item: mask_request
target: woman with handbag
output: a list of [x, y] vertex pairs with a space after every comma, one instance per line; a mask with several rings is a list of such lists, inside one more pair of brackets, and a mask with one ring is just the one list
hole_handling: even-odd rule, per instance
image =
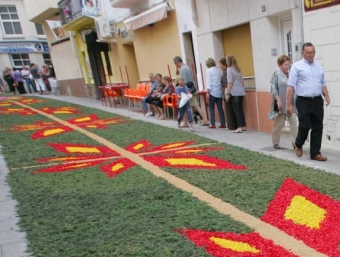
[[[295, 148], [295, 139], [297, 135], [297, 121], [296, 114], [292, 112], [292, 115], [288, 115], [286, 109], [286, 97], [288, 77], [290, 65], [290, 58], [285, 55], [280, 55], [277, 61], [278, 68], [274, 75], [272, 84], [272, 88], [273, 96], [277, 103], [277, 107], [279, 111], [277, 118], [274, 121], [274, 125], [272, 131], [272, 142], [275, 149], [280, 149], [280, 144], [279, 146], [281, 132], [285, 124], [285, 120], [287, 119], [289, 123], [290, 127], [291, 141], [293, 148]], [[293, 103], [295, 102], [294, 100], [295, 96], [293, 96]]]

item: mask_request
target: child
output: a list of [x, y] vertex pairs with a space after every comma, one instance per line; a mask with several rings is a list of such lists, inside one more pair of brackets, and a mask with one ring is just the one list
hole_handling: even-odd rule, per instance
[[[188, 100], [183, 107], [178, 108], [178, 120], [177, 118], [179, 128], [181, 127], [180, 124], [182, 120], [185, 113], [187, 113], [187, 117], [188, 119], [190, 130], [191, 132], [195, 132], [194, 128], [193, 127], [193, 120], [191, 108]], [[190, 95], [190, 93], [188, 87], [185, 85], [184, 80], [181, 76], [179, 76], [177, 82], [178, 80], [178, 85], [176, 88], [176, 93], [179, 99], [181, 99], [181, 94], [182, 92], [188, 95]]]

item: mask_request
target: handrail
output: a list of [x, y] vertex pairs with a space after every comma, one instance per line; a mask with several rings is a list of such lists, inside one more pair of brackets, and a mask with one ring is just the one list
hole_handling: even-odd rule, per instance
[[245, 90], [246, 89], [254, 89], [256, 88], [255, 77], [256, 76], [249, 76], [247, 77], [243, 77], [244, 83]]

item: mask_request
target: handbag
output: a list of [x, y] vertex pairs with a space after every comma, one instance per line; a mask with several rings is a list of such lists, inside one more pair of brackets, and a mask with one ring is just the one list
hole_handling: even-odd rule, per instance
[[[268, 114], [268, 119], [270, 120], [274, 120], [279, 116], [279, 112], [277, 102], [275, 98], [273, 96], [273, 98], [270, 110]], [[276, 108], [275, 106], [276, 104]]]
[[270, 109], [268, 115], [268, 119], [271, 120], [275, 120], [279, 115], [279, 110], [278, 106], [277, 101], [275, 98], [275, 92], [276, 90], [278, 94], [279, 93], [278, 84], [278, 76], [277, 71], [275, 71], [271, 79], [270, 94], [271, 92], [272, 97], [272, 101]]
[[197, 90], [195, 84], [193, 82], [189, 81], [190, 82], [186, 82], [188, 83], [186, 84], [191, 94], [194, 94]]

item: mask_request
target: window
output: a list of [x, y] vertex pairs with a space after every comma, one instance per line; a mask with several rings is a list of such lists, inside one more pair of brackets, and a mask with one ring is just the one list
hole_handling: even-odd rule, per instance
[[50, 54], [43, 54], [44, 63], [50, 65], [52, 65], [51, 57]]
[[43, 26], [40, 24], [35, 23], [36, 30], [38, 35], [40, 35], [44, 36], [45, 34]]
[[0, 6], [0, 16], [3, 28], [6, 35], [11, 35], [22, 34], [22, 31], [20, 23], [18, 14], [15, 6]]
[[29, 55], [27, 54], [11, 54], [12, 62], [14, 67], [18, 67], [29, 66], [31, 62], [30, 63]]

